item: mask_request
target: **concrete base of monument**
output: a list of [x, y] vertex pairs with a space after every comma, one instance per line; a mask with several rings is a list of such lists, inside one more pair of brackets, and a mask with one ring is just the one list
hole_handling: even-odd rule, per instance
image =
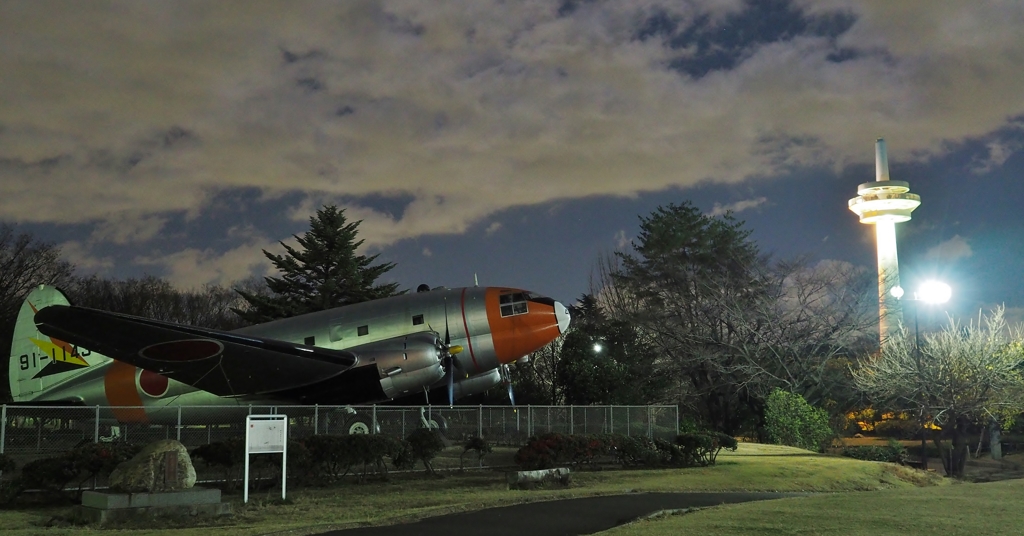
[[192, 489], [163, 492], [139, 493], [127, 493], [84, 491], [82, 498], [82, 504], [75, 507], [73, 515], [77, 522], [104, 524], [108, 522], [149, 517], [182, 517], [227, 515], [231, 513], [231, 504], [221, 502], [221, 491], [217, 489], [209, 489], [196, 487]]

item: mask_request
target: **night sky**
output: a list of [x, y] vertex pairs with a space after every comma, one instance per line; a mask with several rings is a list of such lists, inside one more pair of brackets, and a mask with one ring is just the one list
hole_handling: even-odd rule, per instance
[[911, 221], [897, 226], [903, 286], [910, 289], [928, 277], [942, 277], [955, 291], [947, 310], [967, 316], [1004, 302], [1016, 320], [1024, 317], [1024, 1], [847, 0], [371, 1], [306, 2], [202, 1], [0, 1], [0, 220], [58, 245], [83, 273], [119, 277], [157, 274], [184, 288], [232, 281], [268, 270], [261, 249], [280, 250], [279, 242], [308, 229], [308, 218], [321, 204], [336, 203], [361, 224], [366, 251], [398, 265], [388, 276], [403, 287], [482, 284], [522, 287], [571, 303], [588, 289], [599, 255], [629, 249], [640, 219], [660, 205], [690, 201], [710, 215], [733, 209], [763, 250], [783, 259], [799, 256], [875, 267], [874, 234], [846, 206], [860, 183], [874, 181], [874, 140], [887, 139], [892, 179], [907, 181], [923, 202]]

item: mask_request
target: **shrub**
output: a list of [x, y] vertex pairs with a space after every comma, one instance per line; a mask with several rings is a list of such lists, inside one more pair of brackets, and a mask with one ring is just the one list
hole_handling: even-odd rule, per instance
[[890, 440], [887, 446], [851, 446], [845, 447], [842, 451], [842, 455], [848, 457], [860, 460], [896, 463], [902, 464], [906, 462], [907, 458], [907, 452], [904, 446], [893, 440]]
[[0, 472], [7, 473], [13, 472], [15, 470], [16, 466], [15, 462], [13, 458], [3, 453], [0, 453]]
[[686, 467], [714, 465], [720, 452], [723, 448], [736, 451], [738, 443], [736, 439], [724, 433], [709, 431], [679, 434], [674, 440], [674, 444], [680, 448], [679, 459], [672, 464]]
[[558, 465], [567, 465], [578, 467], [583, 464], [592, 463], [596, 457], [607, 453], [615, 448], [615, 442], [624, 437], [608, 435], [568, 435], [556, 433], [547, 433], [529, 439], [526, 445], [520, 448], [515, 457], [515, 462], [524, 469], [544, 469], [554, 467]]
[[654, 467], [669, 464], [672, 456], [672, 445], [667, 442], [660, 444], [645, 437], [621, 436], [614, 436], [610, 441], [618, 462], [625, 466], [643, 466]]
[[460, 457], [460, 470], [463, 466], [463, 457], [470, 451], [475, 451], [477, 455], [478, 464], [482, 465], [482, 460], [484, 456], [492, 451], [492, 449], [488, 442], [483, 438], [475, 436], [470, 436], [463, 445], [463, 451]]
[[235, 481], [240, 475], [240, 468], [244, 461], [244, 444], [242, 439], [234, 438], [221, 442], [215, 442], [200, 446], [190, 451], [190, 457], [195, 465], [198, 461], [208, 467], [218, 468], [222, 471], [222, 475], [228, 488], [233, 487]]
[[800, 395], [775, 388], [767, 399], [765, 412], [766, 430], [770, 442], [820, 452], [834, 434], [830, 427], [827, 412], [809, 405]]
[[20, 481], [22, 491], [28, 487], [40, 488], [55, 495], [62, 494], [65, 487], [78, 477], [79, 473], [72, 458], [66, 455], [41, 459], [28, 462], [23, 466]]
[[431, 462], [445, 447], [444, 440], [439, 432], [432, 429], [421, 428], [412, 432], [406, 439], [408, 446], [399, 456], [401, 461], [396, 464], [405, 464], [410, 458], [413, 464], [417, 461], [422, 461], [427, 470], [431, 474], [436, 474], [432, 466]]

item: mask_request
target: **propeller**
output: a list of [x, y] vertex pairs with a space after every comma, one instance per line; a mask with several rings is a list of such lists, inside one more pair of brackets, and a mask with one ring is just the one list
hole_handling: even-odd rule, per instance
[[455, 356], [463, 350], [463, 347], [459, 345], [451, 345], [447, 311], [447, 298], [444, 302], [445, 325], [444, 348], [445, 355], [444, 358], [444, 366], [446, 370], [449, 406], [453, 406], [454, 402], [454, 385], [455, 369], [458, 364]]
[[508, 364], [503, 364], [500, 369], [502, 381], [506, 384], [510, 403], [511, 406], [515, 407], [515, 402], [510, 368]]

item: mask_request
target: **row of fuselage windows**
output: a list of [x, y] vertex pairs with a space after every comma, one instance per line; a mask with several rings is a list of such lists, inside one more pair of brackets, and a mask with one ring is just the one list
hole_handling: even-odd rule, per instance
[[[525, 293], [500, 294], [499, 300], [500, 316], [505, 317], [525, 314], [528, 312], [527, 299]], [[412, 325], [415, 326], [423, 325], [425, 321], [423, 314], [412, 315]], [[357, 336], [365, 336], [369, 334], [369, 325], [357, 326]], [[315, 336], [310, 336], [304, 338], [304, 344], [310, 346], [315, 346]]]

